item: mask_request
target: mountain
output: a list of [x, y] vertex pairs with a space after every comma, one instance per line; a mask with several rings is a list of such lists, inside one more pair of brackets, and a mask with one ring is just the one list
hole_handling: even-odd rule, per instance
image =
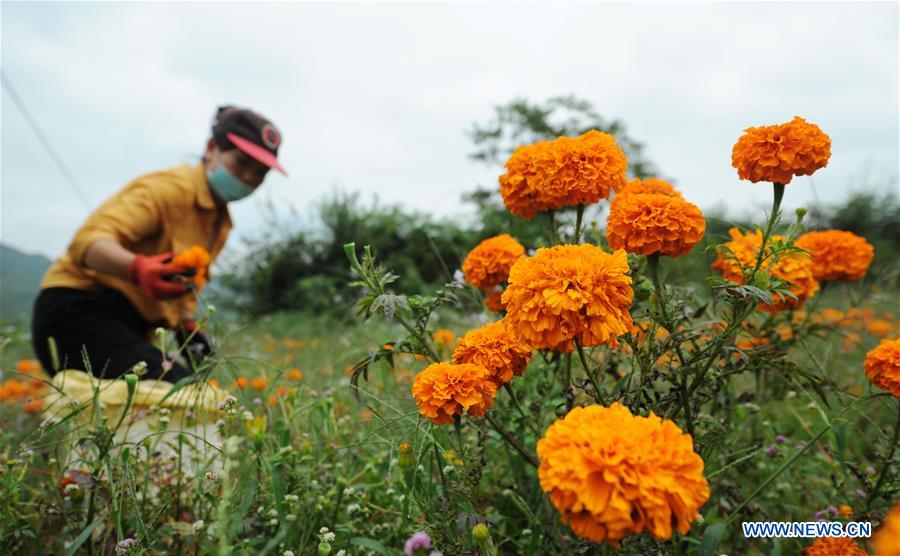
[[33, 303], [39, 291], [40, 282], [45, 272], [49, 267], [52, 261], [41, 255], [33, 255], [27, 254], [7, 245], [0, 244], [0, 322], [10, 323], [15, 322], [27, 322], [30, 318]]

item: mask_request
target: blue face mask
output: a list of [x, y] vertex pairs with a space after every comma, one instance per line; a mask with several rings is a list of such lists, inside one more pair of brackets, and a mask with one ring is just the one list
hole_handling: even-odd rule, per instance
[[207, 171], [207, 176], [208, 182], [213, 193], [219, 200], [225, 203], [242, 199], [253, 193], [254, 189], [250, 187], [230, 173], [221, 163], [215, 170], [211, 172]]

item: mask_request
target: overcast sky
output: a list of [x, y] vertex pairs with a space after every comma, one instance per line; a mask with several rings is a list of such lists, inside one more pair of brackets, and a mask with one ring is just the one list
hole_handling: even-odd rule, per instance
[[[836, 203], [864, 185], [898, 191], [898, 3], [738, 3], [452, 4], [16, 3], [2, 2], [2, 70], [80, 184], [92, 209], [136, 175], [199, 158], [215, 106], [226, 102], [250, 106], [271, 118], [285, 135], [280, 157], [291, 176], [272, 175], [257, 195], [232, 205], [236, 228], [228, 249], [239, 247], [239, 237], [264, 225], [263, 199], [307, 213], [311, 205], [336, 188], [452, 217], [470, 210], [459, 197], [479, 185], [494, 187], [500, 170], [467, 159], [472, 144], [464, 131], [491, 118], [493, 106], [522, 96], [535, 101], [570, 93], [591, 101], [605, 118], [623, 120], [630, 136], [646, 144], [646, 156], [677, 182], [685, 197], [705, 209], [724, 204], [737, 213], [770, 203], [770, 187], [739, 181], [730, 165], [731, 147], [746, 126], [785, 122], [797, 114], [821, 126], [833, 139], [831, 164], [814, 176], [818, 199]], [[4, 88], [2, 95], [2, 135], [0, 240], [15, 247], [56, 257], [90, 211], [80, 202]], [[812, 202], [811, 178], [798, 178], [788, 187], [788, 207]]]

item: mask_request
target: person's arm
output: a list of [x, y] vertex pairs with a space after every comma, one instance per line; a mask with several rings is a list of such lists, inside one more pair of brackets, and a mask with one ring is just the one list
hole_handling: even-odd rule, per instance
[[84, 254], [83, 265], [88, 268], [102, 272], [123, 279], [129, 279], [129, 269], [136, 258], [135, 254], [126, 249], [114, 240], [101, 238], [94, 241], [87, 246]]

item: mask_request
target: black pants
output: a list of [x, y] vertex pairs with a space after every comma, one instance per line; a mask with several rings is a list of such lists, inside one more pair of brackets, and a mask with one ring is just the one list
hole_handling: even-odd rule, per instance
[[[37, 356], [46, 372], [52, 377], [58, 370], [75, 369], [87, 371], [84, 354], [85, 350], [92, 374], [104, 378], [118, 378], [130, 370], [141, 360], [148, 364], [147, 377], [175, 382], [191, 374], [189, 369], [175, 361], [168, 372], [163, 373], [161, 352], [148, 341], [151, 326], [124, 295], [115, 290], [89, 291], [67, 288], [48, 288], [41, 291], [35, 302], [32, 318], [32, 343]], [[61, 369], [54, 369], [48, 339], [53, 337]]]

